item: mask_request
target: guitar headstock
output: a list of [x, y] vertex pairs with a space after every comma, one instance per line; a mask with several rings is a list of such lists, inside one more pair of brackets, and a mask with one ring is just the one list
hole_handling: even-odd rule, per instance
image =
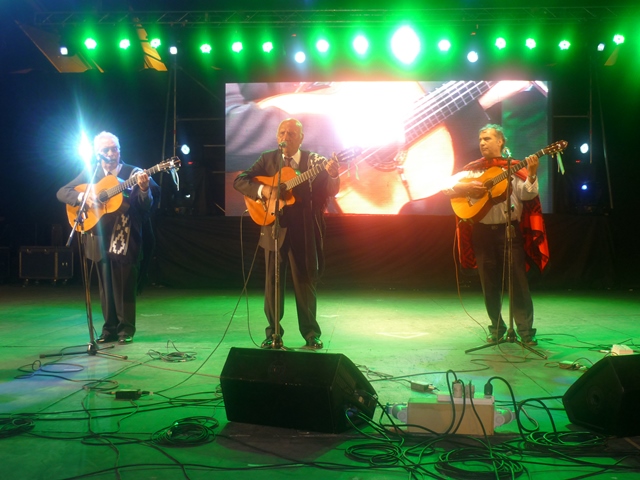
[[181, 161], [179, 157], [175, 156], [174, 156], [158, 164], [158, 171], [175, 170], [179, 169], [181, 165]]
[[337, 160], [338, 158], [339, 163], [349, 163], [356, 159], [362, 152], [362, 148], [358, 147], [350, 147], [336, 154]]
[[568, 142], [564, 140], [560, 140], [548, 146], [543, 149], [543, 153], [546, 155], [554, 155], [554, 154], [563, 152], [567, 147], [568, 146]]

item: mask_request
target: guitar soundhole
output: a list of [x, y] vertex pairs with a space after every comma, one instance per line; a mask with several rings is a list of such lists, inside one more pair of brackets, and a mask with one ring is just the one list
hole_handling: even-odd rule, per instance
[[99, 192], [98, 197], [99, 202], [104, 204], [105, 203], [110, 199], [106, 190], [101, 190], [103, 191]]
[[376, 169], [382, 171], [392, 171], [396, 169], [402, 160], [400, 156], [396, 156], [398, 149], [396, 145], [389, 145], [391, 146], [379, 147], [365, 150], [362, 155], [366, 162]]

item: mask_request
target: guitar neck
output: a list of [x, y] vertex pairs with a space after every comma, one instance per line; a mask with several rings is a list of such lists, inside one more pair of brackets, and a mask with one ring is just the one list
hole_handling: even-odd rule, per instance
[[300, 174], [286, 182], [285, 181], [285, 186], [286, 190], [290, 190], [295, 187], [316, 176], [324, 169], [327, 162], [325, 160], [305, 172]]
[[[492, 184], [495, 185], [506, 179], [508, 176], [513, 174], [519, 170], [523, 168], [528, 168], [528, 160], [526, 159], [516, 163], [506, 170], [492, 179]], [[533, 154], [540, 158], [546, 154], [543, 148]]]
[[483, 95], [493, 86], [493, 82], [457, 81], [451, 81], [431, 93], [420, 98], [417, 103], [412, 115], [405, 122], [406, 143], [412, 143], [454, 114]]
[[[113, 187], [106, 190], [107, 197], [110, 198], [134, 186], [137, 182], [137, 178], [138, 172], [137, 174]], [[140, 173], [146, 173], [150, 176], [161, 171], [161, 165], [157, 165], [147, 170], [144, 170]]]

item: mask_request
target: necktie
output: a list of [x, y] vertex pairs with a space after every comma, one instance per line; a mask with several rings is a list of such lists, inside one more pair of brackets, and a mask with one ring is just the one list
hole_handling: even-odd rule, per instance
[[292, 166], [292, 157], [285, 157], [285, 166]]

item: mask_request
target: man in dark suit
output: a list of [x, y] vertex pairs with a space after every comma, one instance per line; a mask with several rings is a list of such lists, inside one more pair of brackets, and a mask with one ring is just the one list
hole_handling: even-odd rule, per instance
[[[105, 214], [94, 227], [81, 235], [87, 259], [96, 263], [104, 323], [101, 335], [96, 339], [97, 343], [117, 341], [121, 344], [130, 344], [136, 331], [136, 306], [137, 284], [142, 253], [142, 232], [144, 223], [149, 221], [149, 216], [155, 200], [159, 199], [160, 191], [159, 187], [147, 173], [141, 169], [121, 162], [119, 138], [108, 132], [102, 132], [95, 137], [94, 148], [99, 164], [95, 178], [96, 185], [110, 174], [121, 180], [135, 179], [132, 188], [122, 191], [123, 203], [116, 212]], [[57, 193], [58, 200], [75, 207], [81, 205], [86, 188], [75, 189], [79, 186], [90, 183], [91, 178], [86, 170], [60, 189]], [[101, 203], [94, 192], [99, 188], [94, 188], [89, 195], [85, 204], [88, 209], [99, 208]]]
[[[335, 156], [329, 160], [315, 153], [300, 149], [304, 136], [301, 122], [295, 119], [287, 119], [280, 123], [276, 137], [279, 149], [263, 152], [253, 166], [240, 174], [234, 182], [234, 188], [247, 197], [260, 202], [267, 206], [272, 205], [285, 193], [266, 182], [260, 182], [256, 177], [277, 177], [281, 167], [286, 166], [303, 173], [318, 167], [319, 174], [294, 187], [291, 192], [295, 200], [293, 204], [283, 207], [278, 221], [271, 222], [268, 217], [262, 226], [259, 244], [265, 251], [266, 278], [264, 310], [270, 325], [265, 329], [266, 338], [262, 343], [261, 348], [281, 348], [284, 329], [276, 330], [276, 323], [282, 319], [284, 311], [284, 289], [287, 270], [291, 267], [291, 271], [296, 301], [299, 330], [306, 342], [306, 348], [321, 349], [323, 345], [320, 339], [321, 330], [316, 317], [317, 306], [316, 291], [317, 281], [324, 267], [323, 248], [323, 239], [325, 231], [324, 214], [328, 199], [338, 193], [340, 185], [338, 163]], [[279, 256], [279, 277], [276, 283], [276, 242]]]

